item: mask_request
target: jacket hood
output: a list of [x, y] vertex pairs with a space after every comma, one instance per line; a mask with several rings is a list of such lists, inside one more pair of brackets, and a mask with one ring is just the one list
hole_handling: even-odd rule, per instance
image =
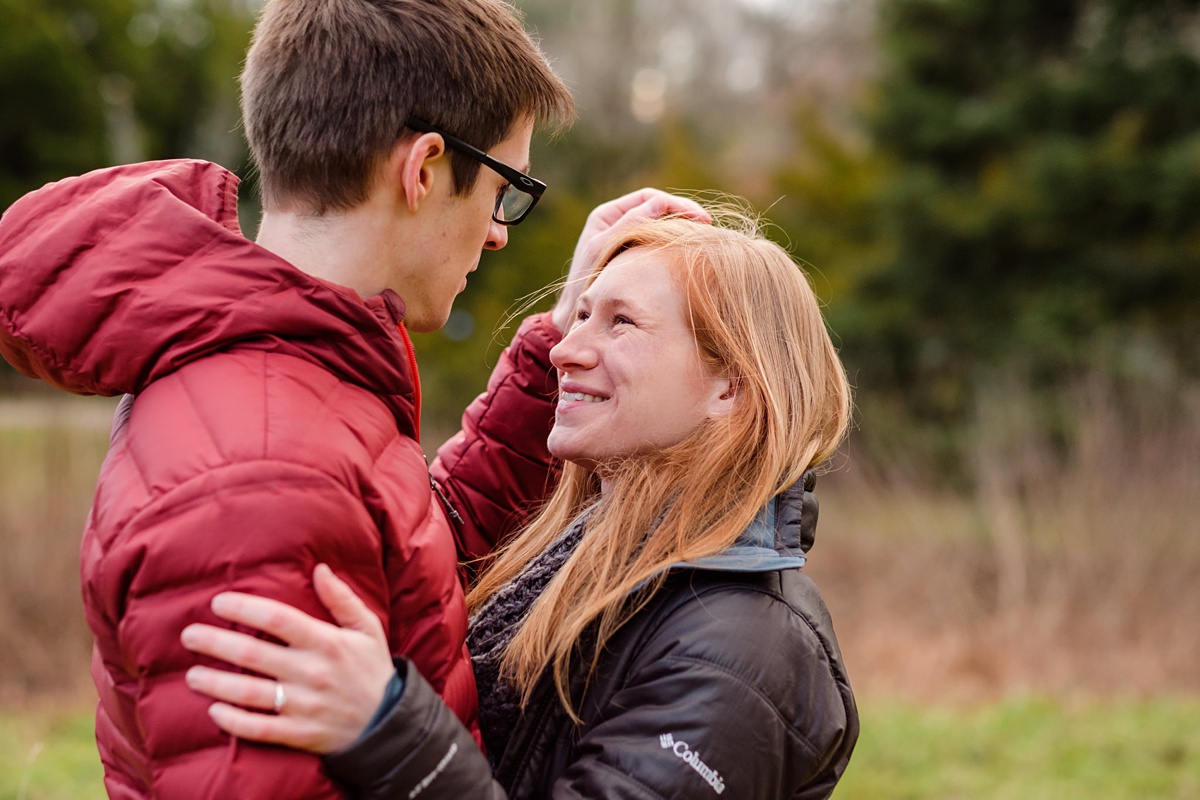
[[354, 291], [313, 278], [242, 236], [237, 222], [237, 176], [214, 164], [192, 160], [143, 163], [106, 169], [52, 183], [20, 199], [0, 218], [0, 354], [21, 372], [73, 393], [110, 395], [139, 392], [151, 382], [213, 352], [238, 347], [288, 353], [318, 363], [348, 381], [362, 386], [411, 411], [416, 388], [402, 354], [403, 336], [397, 329], [403, 305], [391, 291], [364, 301]]
[[675, 566], [695, 569], [742, 572], [761, 572], [801, 568], [806, 562], [806, 554], [814, 544], [818, 513], [818, 502], [814, 491], [816, 476], [812, 469], [805, 472], [799, 481], [769, 500], [734, 545], [721, 553], [692, 561], [682, 562]]

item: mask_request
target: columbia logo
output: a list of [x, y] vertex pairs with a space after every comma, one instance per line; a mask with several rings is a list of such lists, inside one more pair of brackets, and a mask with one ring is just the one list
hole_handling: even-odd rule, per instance
[[660, 734], [659, 740], [661, 748], [671, 750], [674, 755], [686, 763], [702, 777], [717, 794], [722, 794], [725, 789], [724, 781], [718, 772], [704, 763], [696, 751], [692, 750], [686, 742], [676, 741], [672, 733]]

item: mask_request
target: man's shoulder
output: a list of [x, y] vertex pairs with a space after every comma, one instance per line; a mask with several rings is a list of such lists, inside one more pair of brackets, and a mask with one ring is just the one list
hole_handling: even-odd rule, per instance
[[175, 452], [206, 453], [228, 463], [257, 460], [293, 460], [336, 469], [332, 462], [375, 458], [402, 437], [390, 409], [376, 394], [341, 378], [318, 363], [285, 354], [250, 350], [229, 350], [193, 362], [153, 383], [134, 400], [127, 427], [133, 444], [139, 448], [168, 449]]

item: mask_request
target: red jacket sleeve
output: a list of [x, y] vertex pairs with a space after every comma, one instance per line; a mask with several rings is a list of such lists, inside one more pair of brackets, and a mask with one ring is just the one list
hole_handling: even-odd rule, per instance
[[[310, 572], [317, 561], [329, 563], [386, 622], [387, 590], [379, 552], [379, 533], [361, 502], [326, 476], [296, 465], [266, 463], [230, 466], [184, 484], [139, 514], [107, 548], [93, 540], [84, 553], [86, 605], [96, 637], [96, 672], [101, 698], [97, 721], [102, 757], [106, 762], [130, 745], [141, 754], [129, 757], [155, 796], [177, 798], [338, 798], [345, 794], [325, 776], [318, 756], [244, 741], [223, 734], [205, 713], [211, 701], [187, 688], [183, 674], [199, 657], [182, 649], [178, 636], [184, 626], [196, 620], [226, 626], [209, 611], [210, 598], [221, 590], [238, 590], [278, 599], [319, 617], [327, 617], [311, 588]], [[110, 793], [120, 797], [124, 769], [105, 765]], [[125, 696], [130, 702], [111, 702], [110, 692]], [[129, 734], [141, 738], [137, 743], [123, 739]], [[131, 713], [133, 720], [112, 717]]]
[[486, 556], [529, 518], [553, 487], [559, 471], [546, 446], [558, 390], [557, 372], [549, 361], [549, 351], [562, 337], [547, 313], [526, 318], [493, 371], [486, 392], [475, 399], [463, 414], [461, 431], [440, 448], [431, 469], [434, 480], [460, 519], [455, 520], [459, 551], [465, 561]]

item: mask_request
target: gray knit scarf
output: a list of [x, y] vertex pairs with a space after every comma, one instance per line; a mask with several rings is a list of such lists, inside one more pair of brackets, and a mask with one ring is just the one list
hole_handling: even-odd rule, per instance
[[484, 743], [493, 769], [497, 766], [521, 713], [519, 694], [513, 686], [501, 678], [499, 673], [501, 659], [507, 647], [524, 622], [533, 603], [569, 558], [581, 541], [589, 511], [583, 514], [538, 556], [531, 560], [515, 578], [492, 595], [470, 620], [467, 640], [479, 694], [479, 721]]

